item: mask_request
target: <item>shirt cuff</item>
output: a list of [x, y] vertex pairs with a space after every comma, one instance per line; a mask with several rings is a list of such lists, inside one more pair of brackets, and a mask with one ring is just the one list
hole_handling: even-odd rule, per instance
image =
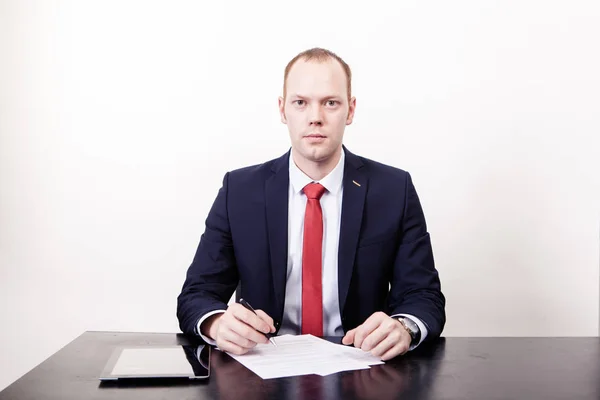
[[216, 346], [216, 341], [212, 339], [209, 338], [201, 333], [201, 329], [200, 328], [203, 322], [209, 317], [218, 313], [223, 313], [226, 311], [224, 310], [214, 310], [202, 316], [196, 325], [196, 334], [200, 336], [205, 342], [211, 345]]
[[420, 338], [419, 342], [415, 344], [410, 346], [409, 351], [414, 349], [420, 345], [425, 339], [428, 333], [428, 331], [424, 323], [418, 318], [410, 314], [399, 314], [391, 316], [394, 318], [403, 317], [405, 317], [411, 319], [412, 321], [416, 323], [420, 330]]

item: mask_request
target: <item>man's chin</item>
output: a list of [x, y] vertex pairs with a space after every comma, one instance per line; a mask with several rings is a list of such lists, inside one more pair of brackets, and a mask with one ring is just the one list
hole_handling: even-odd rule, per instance
[[312, 162], [321, 163], [325, 162], [331, 159], [336, 153], [336, 149], [332, 149], [319, 146], [311, 146], [303, 150], [301, 155], [306, 159]]

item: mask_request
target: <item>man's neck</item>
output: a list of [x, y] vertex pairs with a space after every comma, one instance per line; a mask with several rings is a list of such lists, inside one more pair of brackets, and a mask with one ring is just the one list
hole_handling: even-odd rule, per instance
[[292, 148], [292, 154], [293, 160], [297, 167], [305, 174], [314, 181], [319, 181], [329, 174], [337, 165], [341, 157], [341, 149], [339, 149], [329, 158], [318, 162], [307, 160], [302, 157], [297, 157]]

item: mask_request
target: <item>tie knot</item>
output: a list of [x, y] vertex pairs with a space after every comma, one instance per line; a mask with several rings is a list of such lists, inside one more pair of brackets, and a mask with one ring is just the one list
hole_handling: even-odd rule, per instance
[[325, 191], [325, 187], [320, 184], [316, 183], [311, 183], [306, 185], [303, 189], [304, 192], [306, 196], [310, 199], [314, 199], [319, 200], [322, 196]]

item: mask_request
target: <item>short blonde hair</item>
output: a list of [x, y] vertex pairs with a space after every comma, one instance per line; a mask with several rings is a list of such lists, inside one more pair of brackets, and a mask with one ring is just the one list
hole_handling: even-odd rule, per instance
[[347, 94], [349, 102], [351, 98], [351, 78], [352, 76], [350, 67], [343, 59], [331, 51], [321, 48], [311, 48], [300, 53], [293, 58], [286, 66], [284, 74], [284, 82], [283, 91], [284, 99], [286, 96], [286, 84], [289, 73], [294, 64], [300, 59], [307, 61], [326, 62], [333, 59], [340, 63], [345, 73], [347, 80]]

